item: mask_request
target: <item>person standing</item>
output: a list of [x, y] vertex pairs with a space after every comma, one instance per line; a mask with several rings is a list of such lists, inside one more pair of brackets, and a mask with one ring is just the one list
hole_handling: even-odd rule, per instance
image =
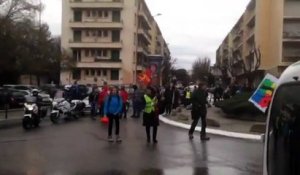
[[167, 86], [164, 93], [165, 105], [165, 113], [168, 117], [171, 113], [172, 109], [172, 92], [170, 88], [170, 86]]
[[205, 85], [203, 83], [199, 83], [198, 88], [194, 90], [194, 91], [191, 98], [192, 105], [192, 109], [191, 113], [193, 122], [189, 131], [189, 138], [192, 139], [193, 139], [193, 135], [195, 128], [197, 125], [200, 118], [201, 118], [201, 130], [200, 137], [202, 141], [206, 141], [210, 139], [206, 135], [206, 121], [207, 109], [206, 105], [208, 104], [207, 99], [207, 94]]
[[79, 86], [76, 80], [73, 85], [71, 87], [71, 100], [79, 100], [80, 98], [80, 93]]
[[153, 143], [157, 144], [156, 143], [158, 142], [156, 138], [157, 136], [157, 129], [159, 125], [159, 117], [158, 119], [159, 114], [157, 113], [159, 113], [156, 105], [157, 105], [157, 100], [156, 93], [154, 89], [150, 87], [147, 87], [146, 92], [146, 93], [144, 96], [144, 104], [143, 123], [143, 127], [144, 125], [146, 129], [147, 141], [149, 143], [151, 142], [150, 137], [151, 139], [150, 133], [151, 127], [153, 128], [152, 139]]
[[189, 87], [187, 87], [185, 94], [185, 106], [186, 108], [189, 104], [190, 105], [191, 96], [191, 92]]
[[106, 82], [104, 82], [104, 85], [101, 92], [99, 93], [98, 100], [98, 105], [99, 109], [100, 117], [103, 117], [104, 107], [104, 101], [109, 94], [109, 88]]
[[122, 97], [123, 105], [121, 119], [122, 117], [127, 118], [127, 111], [128, 107], [127, 109], [128, 103], [128, 96], [129, 96], [127, 91], [126, 91], [124, 86], [121, 87], [120, 96]]
[[115, 134], [116, 138], [115, 138], [117, 142], [121, 142], [122, 141], [119, 135], [120, 124], [119, 119], [120, 119], [120, 115], [122, 112], [122, 106], [123, 104], [122, 99], [119, 94], [118, 91], [117, 87], [113, 87], [111, 92], [107, 97], [105, 100], [104, 105], [104, 116], [107, 116], [109, 119], [108, 136], [108, 140], [109, 142], [113, 142], [114, 141], [112, 135], [113, 125], [115, 122]]
[[94, 86], [91, 93], [90, 92], [89, 98], [89, 102], [91, 105], [91, 116], [94, 120], [95, 118], [96, 114], [97, 116], [97, 110], [98, 112], [97, 108], [98, 96], [99, 96], [98, 91], [98, 87], [96, 86]]
[[140, 114], [142, 109], [143, 95], [143, 94], [138, 88], [135, 84], [133, 87], [134, 91], [132, 95], [133, 111], [133, 115], [130, 117], [135, 118], [140, 118]]

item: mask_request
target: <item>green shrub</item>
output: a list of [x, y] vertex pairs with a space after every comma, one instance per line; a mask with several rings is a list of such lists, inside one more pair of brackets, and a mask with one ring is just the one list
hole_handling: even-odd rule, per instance
[[230, 114], [261, 114], [261, 113], [253, 104], [248, 101], [252, 94], [253, 93], [241, 93], [243, 94], [239, 94], [229, 99], [223, 101], [217, 102], [216, 102], [215, 106], [221, 108], [225, 113]]

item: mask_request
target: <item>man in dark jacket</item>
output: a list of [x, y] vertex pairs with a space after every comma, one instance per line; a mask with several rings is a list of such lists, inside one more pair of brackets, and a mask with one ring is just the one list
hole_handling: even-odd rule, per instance
[[205, 85], [203, 83], [199, 83], [198, 88], [194, 90], [191, 100], [192, 104], [192, 109], [191, 113], [193, 121], [193, 122], [189, 131], [189, 138], [192, 139], [193, 139], [193, 135], [195, 128], [197, 125], [200, 118], [201, 118], [201, 140], [204, 141], [209, 140], [209, 137], [206, 136], [206, 119], [207, 109], [206, 105], [208, 104], [207, 99], [207, 94]]

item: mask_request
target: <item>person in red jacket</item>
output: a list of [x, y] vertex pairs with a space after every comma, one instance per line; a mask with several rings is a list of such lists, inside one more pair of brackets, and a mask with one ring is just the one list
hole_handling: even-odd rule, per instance
[[104, 82], [104, 85], [102, 90], [99, 94], [98, 99], [98, 105], [100, 113], [100, 117], [103, 117], [104, 107], [104, 103], [106, 98], [109, 94], [109, 88], [106, 82]]
[[124, 86], [121, 87], [120, 96], [122, 97], [123, 105], [121, 119], [124, 115], [124, 118], [127, 118], [127, 112], [128, 106], [127, 108], [128, 102], [128, 96], [129, 96], [127, 91], [126, 91]]

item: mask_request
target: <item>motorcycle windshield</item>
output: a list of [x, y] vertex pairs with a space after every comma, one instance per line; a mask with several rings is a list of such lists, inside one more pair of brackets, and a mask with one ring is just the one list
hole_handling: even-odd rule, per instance
[[37, 100], [36, 97], [30, 96], [26, 96], [25, 99], [26, 103], [36, 103]]

